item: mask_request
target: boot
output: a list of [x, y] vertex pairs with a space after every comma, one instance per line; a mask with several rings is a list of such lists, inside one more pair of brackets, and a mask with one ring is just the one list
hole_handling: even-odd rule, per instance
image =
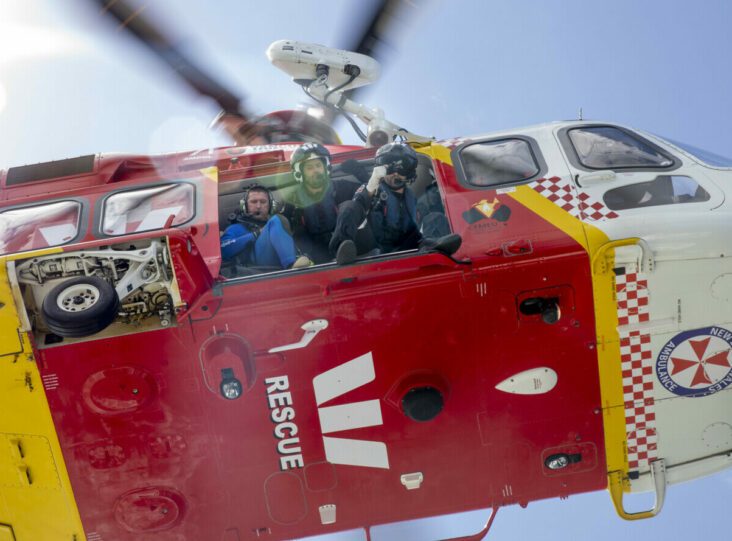
[[339, 266], [350, 264], [354, 262], [357, 256], [357, 251], [355, 243], [351, 240], [345, 240], [340, 243], [336, 252], [336, 261]]

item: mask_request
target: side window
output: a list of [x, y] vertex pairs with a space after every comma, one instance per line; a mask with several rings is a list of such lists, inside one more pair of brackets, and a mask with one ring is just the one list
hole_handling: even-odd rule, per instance
[[607, 191], [603, 198], [606, 205], [613, 210], [621, 210], [662, 205], [708, 201], [711, 195], [693, 179], [687, 176], [660, 175], [651, 181], [627, 185]]
[[540, 172], [540, 168], [529, 143], [522, 139], [505, 139], [501, 140], [472, 144], [463, 148], [459, 152], [459, 159], [462, 166], [466, 182], [471, 186], [480, 187], [486, 187], [518, 182], [532, 178]]
[[659, 148], [631, 133], [613, 126], [589, 126], [567, 130], [568, 136], [575, 154], [581, 166], [590, 169], [656, 168], [669, 168], [675, 164], [674, 159]]
[[121, 235], [163, 228], [172, 216], [171, 226], [176, 226], [186, 223], [194, 217], [195, 211], [195, 189], [193, 185], [185, 183], [177, 183], [139, 190], [134, 190], [117, 193], [110, 196], [104, 202], [101, 232], [107, 235]]
[[732, 168], [732, 158], [724, 156], [684, 143], [670, 139], [663, 138], [668, 142], [676, 146], [707, 166], [717, 168]]
[[62, 201], [54, 203], [0, 211], [0, 254], [4, 254], [62, 245], [72, 242], [78, 236], [81, 211], [81, 203], [74, 201]]

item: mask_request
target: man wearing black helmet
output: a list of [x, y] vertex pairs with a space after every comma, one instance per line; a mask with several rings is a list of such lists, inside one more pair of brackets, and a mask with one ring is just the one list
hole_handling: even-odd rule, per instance
[[[358, 254], [367, 253], [375, 248], [381, 253], [386, 253], [417, 248], [421, 237], [416, 224], [416, 199], [408, 184], [415, 180], [418, 161], [415, 151], [408, 145], [401, 143], [390, 143], [380, 148], [376, 153], [374, 169], [368, 183], [357, 190], [352, 202], [342, 207], [330, 246], [331, 252], [335, 254], [338, 264], [346, 264], [352, 262]], [[360, 228], [365, 219], [368, 227]]]
[[281, 268], [298, 268], [310, 266], [312, 262], [305, 256], [298, 257], [297, 252], [286, 221], [278, 214], [272, 215], [274, 206], [271, 194], [265, 187], [255, 184], [246, 188], [244, 195], [240, 202], [241, 209], [236, 216], [236, 221], [226, 229], [220, 240], [222, 256], [225, 262], [238, 259], [246, 265]]
[[291, 156], [291, 167], [293, 175], [298, 185], [288, 202], [290, 206], [286, 212], [293, 227], [293, 236], [298, 247], [317, 263], [328, 262], [331, 258], [327, 249], [337, 220], [339, 206], [344, 202], [352, 199], [360, 183], [345, 179], [332, 181], [330, 177], [331, 168], [330, 153], [325, 147], [316, 143], [307, 143], [300, 146]]

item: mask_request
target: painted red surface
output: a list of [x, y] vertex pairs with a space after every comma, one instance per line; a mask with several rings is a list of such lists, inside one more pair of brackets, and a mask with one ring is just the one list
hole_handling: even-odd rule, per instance
[[[457, 258], [470, 258], [472, 265], [459, 264], [439, 254], [401, 255], [344, 267], [212, 284], [217, 263], [217, 231], [193, 224], [187, 249], [185, 230], [171, 237], [174, 264], [188, 308], [174, 328], [45, 348], [38, 352], [42, 376], [58, 375], [58, 387], [46, 390], [85, 529], [107, 540], [284, 539], [490, 506], [501, 506], [605, 488], [606, 475], [590, 274], [586, 252], [562, 231], [506, 195], [460, 188], [447, 165], [438, 169], [453, 229], [465, 239]], [[368, 353], [372, 354], [375, 379], [319, 406], [324, 407], [378, 400], [383, 424], [341, 431], [326, 436], [385, 443], [389, 469], [327, 463], [313, 382], [314, 377]], [[546, 394], [523, 396], [499, 392], [494, 386], [512, 375], [543, 365], [558, 372], [558, 386]], [[438, 387], [444, 397], [444, 410], [429, 422], [414, 422], [401, 411], [401, 399], [409, 389], [427, 385]], [[292, 406], [297, 434], [290, 425], [282, 434], [292, 439], [283, 456], [267, 388], [286, 376], [290, 395], [278, 406]], [[560, 298], [562, 317], [554, 326], [543, 323], [540, 317], [518, 314], [521, 299], [544, 295]], [[486, 218], [469, 225], [463, 214], [485, 198], [511, 208], [508, 220]], [[269, 349], [299, 341], [305, 321], [325, 318], [330, 324], [305, 348], [270, 354]], [[240, 399], [227, 401], [219, 393], [217, 377], [222, 368], [231, 368], [246, 390]], [[583, 461], [559, 473], [546, 469], [543, 461], [553, 453], [580, 454]], [[419, 489], [406, 491], [399, 476], [420, 471], [425, 479]], [[318, 508], [331, 503], [337, 506], [337, 523], [322, 526]], [[282, 457], [300, 455], [303, 465], [283, 469]], [[216, 221], [216, 209], [208, 199], [204, 224]]]

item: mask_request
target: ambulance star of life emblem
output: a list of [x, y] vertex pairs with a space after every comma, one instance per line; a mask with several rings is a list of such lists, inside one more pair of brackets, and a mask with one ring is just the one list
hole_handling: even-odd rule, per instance
[[682, 396], [706, 396], [721, 391], [732, 383], [732, 332], [720, 327], [715, 326], [680, 333], [667, 342], [660, 351], [656, 361], [656, 373], [661, 384], [672, 393]]

